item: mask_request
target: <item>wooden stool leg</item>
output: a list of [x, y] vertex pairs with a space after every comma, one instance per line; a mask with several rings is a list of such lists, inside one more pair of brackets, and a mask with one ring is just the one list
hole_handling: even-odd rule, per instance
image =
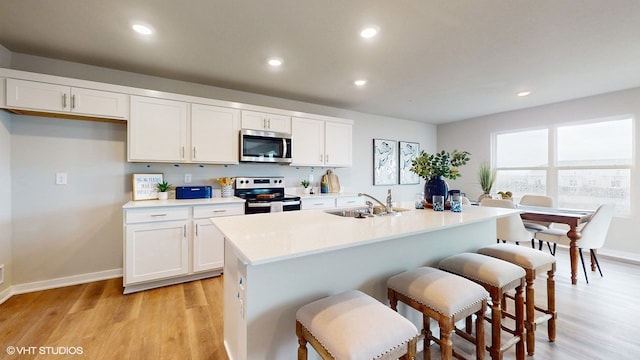
[[516, 324], [515, 328], [516, 336], [520, 337], [520, 341], [516, 345], [516, 360], [524, 360], [525, 358], [524, 328], [524, 307], [523, 286], [521, 285], [516, 288], [516, 298], [515, 296], [516, 304]]
[[555, 281], [554, 277], [555, 267], [547, 272], [548, 277], [547, 280], [547, 308], [552, 318], [548, 322], [548, 338], [550, 342], [555, 342], [556, 336], [556, 320], [557, 316], [555, 306]]
[[488, 350], [489, 350], [490, 355], [493, 360], [502, 360], [502, 354], [500, 350], [501, 346], [501, 320], [502, 316], [501, 311], [501, 293], [491, 294], [492, 299], [491, 314], [491, 345]]
[[298, 338], [299, 347], [298, 348], [298, 360], [307, 360], [308, 355], [307, 352], [307, 348], [306, 346], [307, 342], [304, 336], [302, 328], [302, 324], [300, 322], [296, 322], [296, 334]]
[[398, 301], [396, 293], [394, 290], [389, 288], [388, 291], [388, 297], [390, 304], [390, 308], [397, 312], [397, 305]]
[[471, 315], [465, 318], [465, 330], [467, 334], [471, 335], [472, 333], [473, 319]]
[[526, 316], [525, 320], [526, 334], [526, 346], [528, 356], [533, 356], [535, 351], [535, 307], [534, 284], [534, 279], [532, 275], [528, 274], [526, 280], [526, 298], [525, 302], [526, 308]]
[[486, 301], [483, 301], [481, 309], [476, 313], [477, 318], [476, 319], [475, 329], [476, 331], [476, 359], [481, 360], [485, 360], [485, 345], [484, 322], [484, 316], [486, 309]]
[[426, 315], [423, 314], [423, 328], [422, 332], [424, 336], [423, 342], [423, 346], [424, 350], [423, 351], [425, 360], [430, 360], [431, 358], [431, 351], [430, 346], [432, 334], [430, 327], [430, 318]]
[[441, 360], [451, 360], [453, 357], [453, 344], [451, 338], [455, 324], [453, 323], [453, 319], [446, 319], [440, 323], [440, 340]]

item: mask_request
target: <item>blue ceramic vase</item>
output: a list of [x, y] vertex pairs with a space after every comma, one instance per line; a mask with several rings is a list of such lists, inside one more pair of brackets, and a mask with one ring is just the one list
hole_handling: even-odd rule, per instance
[[425, 199], [428, 203], [432, 203], [432, 195], [441, 195], [445, 197], [445, 203], [449, 195], [449, 188], [447, 183], [441, 176], [437, 176], [433, 177], [426, 182], [424, 189]]

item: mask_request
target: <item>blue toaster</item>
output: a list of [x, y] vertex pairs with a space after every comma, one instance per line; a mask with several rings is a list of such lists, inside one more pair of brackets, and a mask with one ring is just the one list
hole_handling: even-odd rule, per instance
[[191, 199], [208, 198], [212, 197], [212, 186], [179, 186], [175, 188], [175, 199]]

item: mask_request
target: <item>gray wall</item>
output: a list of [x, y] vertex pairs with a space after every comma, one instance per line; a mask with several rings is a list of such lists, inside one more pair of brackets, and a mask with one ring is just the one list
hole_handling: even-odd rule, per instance
[[[632, 89], [522, 110], [491, 115], [438, 126], [437, 133], [438, 147], [450, 149], [457, 148], [469, 151], [473, 154], [471, 162], [464, 168], [462, 177], [452, 182], [454, 186], [463, 189], [472, 199], [477, 197], [482, 193], [475, 173], [481, 160], [489, 161], [491, 157], [491, 134], [495, 132], [552, 125], [558, 123], [581, 121], [621, 115], [630, 115], [634, 117], [640, 113], [640, 88]], [[638, 188], [637, 171], [631, 171], [635, 179], [631, 185], [632, 191], [631, 195], [632, 213], [630, 217], [618, 217], [614, 218], [606, 243], [605, 248], [613, 252], [618, 251], [634, 253], [640, 259], [640, 243], [636, 240], [635, 231], [640, 220], [637, 205], [640, 200], [640, 193], [634, 190]], [[639, 129], [636, 123], [635, 131], [636, 147], [635, 160], [640, 159], [640, 147], [637, 143]]]
[[12, 185], [11, 172], [11, 119], [11, 114], [0, 110], [0, 185], [0, 217], [0, 265], [4, 264], [4, 283], [0, 285], [0, 294], [12, 285], [12, 225], [11, 202]]
[[[288, 187], [297, 187], [301, 179], [307, 179], [311, 168], [256, 164], [218, 165], [131, 164], [126, 162], [126, 125], [14, 115], [3, 113], [7, 127], [4, 140], [0, 134], [0, 147], [11, 139], [11, 168], [8, 183], [13, 184], [13, 191], [1, 200], [12, 198], [13, 210], [5, 216], [13, 222], [13, 237], [5, 241], [13, 246], [13, 285], [35, 282], [122, 268], [122, 205], [131, 199], [131, 174], [138, 172], [163, 172], [171, 184], [181, 185], [185, 173], [192, 173], [192, 185], [213, 184], [216, 177], [231, 176], [281, 175], [286, 177]], [[415, 193], [420, 192], [423, 185], [410, 185], [382, 187], [372, 185], [372, 138], [381, 138], [419, 142], [429, 151], [435, 150], [436, 128], [432, 125], [399, 119], [394, 119], [265, 96], [152, 77], [13, 53], [11, 57], [11, 68], [21, 70], [220, 99], [346, 118], [354, 121], [353, 168], [334, 170], [346, 192], [367, 192], [384, 199], [387, 188], [392, 188], [395, 200], [412, 200]], [[55, 172], [67, 172], [68, 185], [55, 185]], [[327, 169], [313, 168], [316, 182]]]

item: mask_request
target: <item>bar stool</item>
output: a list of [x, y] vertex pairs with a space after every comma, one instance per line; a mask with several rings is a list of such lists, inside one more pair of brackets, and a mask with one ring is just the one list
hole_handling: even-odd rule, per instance
[[[441, 359], [451, 359], [454, 355], [459, 358], [459, 353], [454, 350], [451, 338], [453, 332], [476, 345], [476, 359], [485, 359], [484, 323], [483, 319], [486, 308], [488, 294], [483, 287], [462, 277], [458, 276], [431, 267], [421, 267], [393, 276], [387, 281], [389, 301], [392, 309], [397, 310], [398, 300], [423, 313], [424, 359], [430, 359], [430, 343], [433, 339], [441, 348]], [[456, 322], [471, 316], [475, 313], [480, 321], [476, 321], [476, 338], [454, 327]], [[440, 328], [440, 338], [434, 337], [430, 330], [430, 318], [436, 319]]]
[[298, 360], [307, 359], [307, 349], [306, 344], [310, 343], [322, 359], [414, 359], [416, 352], [416, 344], [419, 333], [416, 327], [408, 320], [375, 299], [357, 290], [352, 290], [314, 301], [300, 308], [296, 314], [296, 333], [299, 345], [298, 352]]
[[[525, 281], [525, 271], [520, 267], [505, 261], [476, 253], [461, 253], [442, 260], [439, 264], [440, 269], [465, 277], [481, 285], [489, 292], [491, 299], [491, 316], [489, 320], [492, 326], [491, 345], [488, 349], [493, 360], [500, 360], [504, 351], [516, 344], [516, 359], [521, 360], [525, 359], [524, 336], [524, 306], [523, 289]], [[515, 329], [511, 329], [502, 324], [501, 301], [504, 293], [515, 288]], [[501, 329], [514, 336], [502, 345], [501, 339]], [[469, 322], [467, 322], [467, 332], [471, 331]]]
[[[547, 321], [548, 333], [548, 338], [550, 342], [554, 342], [556, 337], [556, 321], [557, 315], [555, 307], [555, 284], [554, 275], [556, 267], [556, 262], [555, 257], [549, 254], [536, 250], [511, 244], [495, 244], [478, 249], [478, 253], [503, 260], [519, 266], [525, 270], [526, 276], [525, 304], [526, 308], [525, 326], [526, 330], [526, 342], [527, 352], [530, 356], [534, 355], [535, 349], [535, 332], [537, 325]], [[535, 306], [534, 283], [537, 273], [547, 271], [547, 309]], [[506, 305], [505, 301], [507, 296], [503, 297], [503, 313], [506, 313]], [[534, 315], [536, 310], [545, 314], [537, 318]], [[509, 318], [513, 318], [513, 314], [508, 314]]]

